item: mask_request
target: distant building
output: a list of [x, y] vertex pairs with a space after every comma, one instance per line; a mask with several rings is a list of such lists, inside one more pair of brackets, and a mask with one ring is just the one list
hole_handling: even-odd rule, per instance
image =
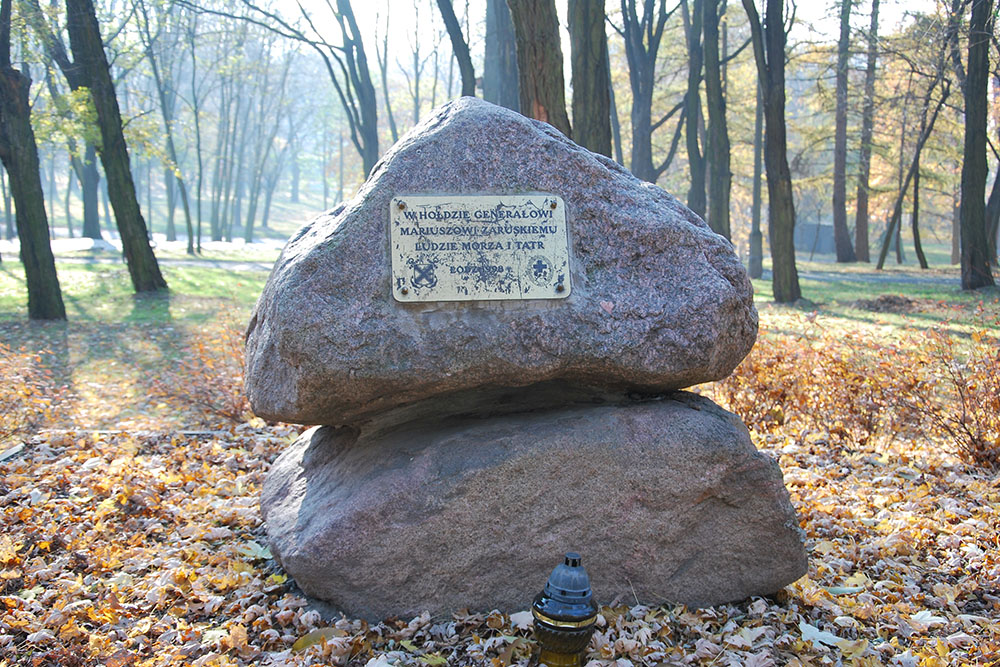
[[794, 236], [794, 243], [797, 254], [831, 254], [836, 253], [833, 228], [832, 224], [820, 222], [800, 222], [795, 225]]

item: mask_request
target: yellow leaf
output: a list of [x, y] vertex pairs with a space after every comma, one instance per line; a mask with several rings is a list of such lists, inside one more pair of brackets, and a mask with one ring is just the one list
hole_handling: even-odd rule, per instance
[[310, 632], [296, 640], [292, 647], [292, 652], [300, 652], [312, 646], [325, 641], [330, 638], [343, 636], [347, 635], [344, 631], [333, 627], [325, 627]]

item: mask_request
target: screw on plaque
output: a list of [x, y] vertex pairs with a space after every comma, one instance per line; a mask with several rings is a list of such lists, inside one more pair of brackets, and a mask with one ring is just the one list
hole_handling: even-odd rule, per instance
[[552, 209], [556, 209], [557, 207], [557, 202], [554, 200], [550, 202], [550, 208]]
[[565, 288], [563, 284], [561, 283], [556, 286], [556, 291], [561, 293], [561, 292], [565, 291]]
[[397, 204], [397, 208], [402, 211], [403, 210], [405, 210], [406, 206], [405, 202], [401, 201], [400, 200]]
[[405, 287], [401, 289], [401, 294], [406, 295], [410, 292], [409, 291], [407, 287], [406, 289]]

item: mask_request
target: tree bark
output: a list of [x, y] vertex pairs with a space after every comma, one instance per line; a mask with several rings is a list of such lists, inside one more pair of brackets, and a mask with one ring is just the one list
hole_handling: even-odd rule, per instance
[[687, 91], [685, 96], [686, 122], [685, 134], [690, 176], [690, 184], [686, 205], [701, 218], [706, 217], [706, 165], [699, 141], [699, 125], [702, 114], [700, 92], [703, 63], [702, 34], [703, 12], [703, 0], [694, 0], [689, 16], [687, 0], [681, 0], [681, 6], [685, 19], [688, 59]]
[[131, 279], [136, 292], [153, 291], [167, 288], [149, 242], [146, 225], [140, 211], [129, 165], [129, 157], [122, 129], [122, 121], [92, 0], [66, 0], [68, 30], [75, 64], [90, 91], [95, 107], [102, 140], [100, 153], [116, 218]]
[[20, 245], [20, 257], [24, 267], [28, 296], [28, 313], [30, 319], [40, 320], [67, 319], [49, 240], [49, 232], [36, 143], [30, 120], [29, 93], [31, 82], [29, 78], [11, 66], [10, 51], [12, 0], [1, 0], [0, 5], [0, 158], [9, 177], [11, 194], [16, 208], [16, 224]]
[[475, 76], [468, 45], [454, 11], [452, 0], [437, 0], [437, 4], [451, 41], [453, 51], [459, 65], [462, 83], [462, 96], [475, 96]]
[[720, 40], [720, 0], [704, 0], [704, 59], [706, 103], [708, 120], [706, 149], [705, 154], [709, 170], [708, 195], [708, 225], [719, 234], [731, 240], [730, 215], [731, 173], [730, 168], [730, 143], [726, 115], [726, 103], [719, 50]]
[[594, 152], [611, 157], [611, 117], [607, 41], [605, 30], [604, 0], [569, 0], [568, 12], [571, 49], [573, 126], [575, 130], [575, 142]]
[[100, 222], [100, 216], [98, 206], [98, 191], [100, 180], [97, 164], [97, 153], [94, 145], [88, 141], [86, 145], [81, 167], [81, 189], [84, 206], [84, 218], [82, 232], [83, 237], [94, 239], [101, 239]]
[[840, 27], [836, 79], [835, 143], [834, 152], [833, 195], [833, 223], [837, 262], [844, 263], [857, 261], [848, 230], [846, 217], [846, 174], [847, 138], [848, 67], [850, 38], [850, 17], [852, 0], [841, 0]]
[[483, 85], [483, 95], [485, 100], [513, 110], [520, 112], [519, 81], [515, 30], [506, 0], [486, 0], [486, 25]]
[[985, 185], [987, 174], [986, 152], [987, 96], [987, 85], [989, 69], [988, 50], [992, 28], [991, 12], [993, 0], [972, 0], [966, 82], [964, 87], [965, 99], [965, 123], [963, 161], [961, 180], [962, 194], [960, 208], [961, 240], [961, 284], [963, 291], [994, 285], [988, 253], [987, 230], [985, 211]]
[[507, 0], [515, 28], [519, 77], [520, 107], [523, 114], [553, 125], [568, 137], [572, 137], [569, 119], [566, 111], [562, 53], [560, 48], [559, 25], [554, 0]]
[[868, 39], [867, 64], [866, 70], [860, 141], [859, 166], [855, 223], [855, 252], [857, 260], [861, 262], [870, 262], [869, 237], [869, 182], [873, 133], [875, 80], [878, 51], [878, 24], [879, 0], [872, 0], [871, 21]]
[[754, 144], [754, 164], [751, 231], [749, 238], [749, 250], [748, 271], [751, 278], [758, 279], [762, 277], [763, 270], [762, 265], [763, 250], [762, 246], [761, 217], [762, 203], [761, 199], [763, 150], [763, 100], [761, 84], [758, 78], [757, 87]]
[[792, 185], [787, 159], [787, 143], [784, 111], [785, 103], [784, 75], [785, 59], [785, 36], [783, 14], [783, 0], [766, 0], [766, 24], [762, 25], [753, 0], [741, 0], [749, 20], [756, 63], [763, 96], [766, 129], [764, 155], [769, 197], [768, 228], [772, 260], [772, 284], [775, 301], [781, 303], [794, 302], [802, 296], [795, 261], [794, 235], [795, 215]]
[[913, 239], [915, 252], [921, 269], [928, 269], [929, 266], [923, 251], [919, 230], [919, 212], [920, 190], [920, 174], [919, 159], [918, 157], [913, 180], [913, 204], [911, 218], [911, 228]]

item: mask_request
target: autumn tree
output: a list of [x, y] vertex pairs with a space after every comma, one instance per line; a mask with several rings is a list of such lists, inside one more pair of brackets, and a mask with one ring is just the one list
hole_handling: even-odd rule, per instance
[[67, 319], [49, 240], [49, 228], [44, 202], [37, 148], [30, 120], [29, 91], [31, 84], [30, 78], [12, 66], [11, 53], [12, 0], [1, 0], [0, 5], [0, 158], [8, 175], [12, 197], [16, 210], [16, 224], [28, 295], [29, 319]]
[[569, 119], [566, 111], [562, 53], [560, 46], [558, 17], [553, 0], [507, 0], [515, 28], [521, 112], [528, 116], [551, 124], [568, 137], [572, 136]]
[[100, 155], [107, 181], [109, 195], [122, 241], [123, 250], [135, 292], [162, 290], [167, 288], [149, 242], [147, 227], [140, 210], [132, 177], [119, 106], [105, 53], [94, 6], [91, 0], [66, 0], [67, 24], [73, 58], [72, 66], [65, 58], [67, 81], [72, 77], [78, 86], [88, 89], [94, 104], [101, 136]]
[[593, 151], [611, 157], [610, 76], [608, 66], [607, 39], [605, 32], [605, 13], [603, 0], [569, 0], [568, 9], [569, 27], [571, 46], [572, 100], [574, 138], [577, 143]]
[[762, 93], [765, 123], [764, 156], [768, 190], [768, 231], [772, 261], [772, 282], [774, 298], [779, 303], [792, 302], [800, 299], [801, 293], [795, 261], [794, 235], [795, 213], [791, 177], [787, 157], [787, 144], [785, 118], [785, 54], [786, 35], [783, 14], [783, 0], [767, 0], [763, 23], [752, 0], [741, 0], [749, 20], [756, 65]]

